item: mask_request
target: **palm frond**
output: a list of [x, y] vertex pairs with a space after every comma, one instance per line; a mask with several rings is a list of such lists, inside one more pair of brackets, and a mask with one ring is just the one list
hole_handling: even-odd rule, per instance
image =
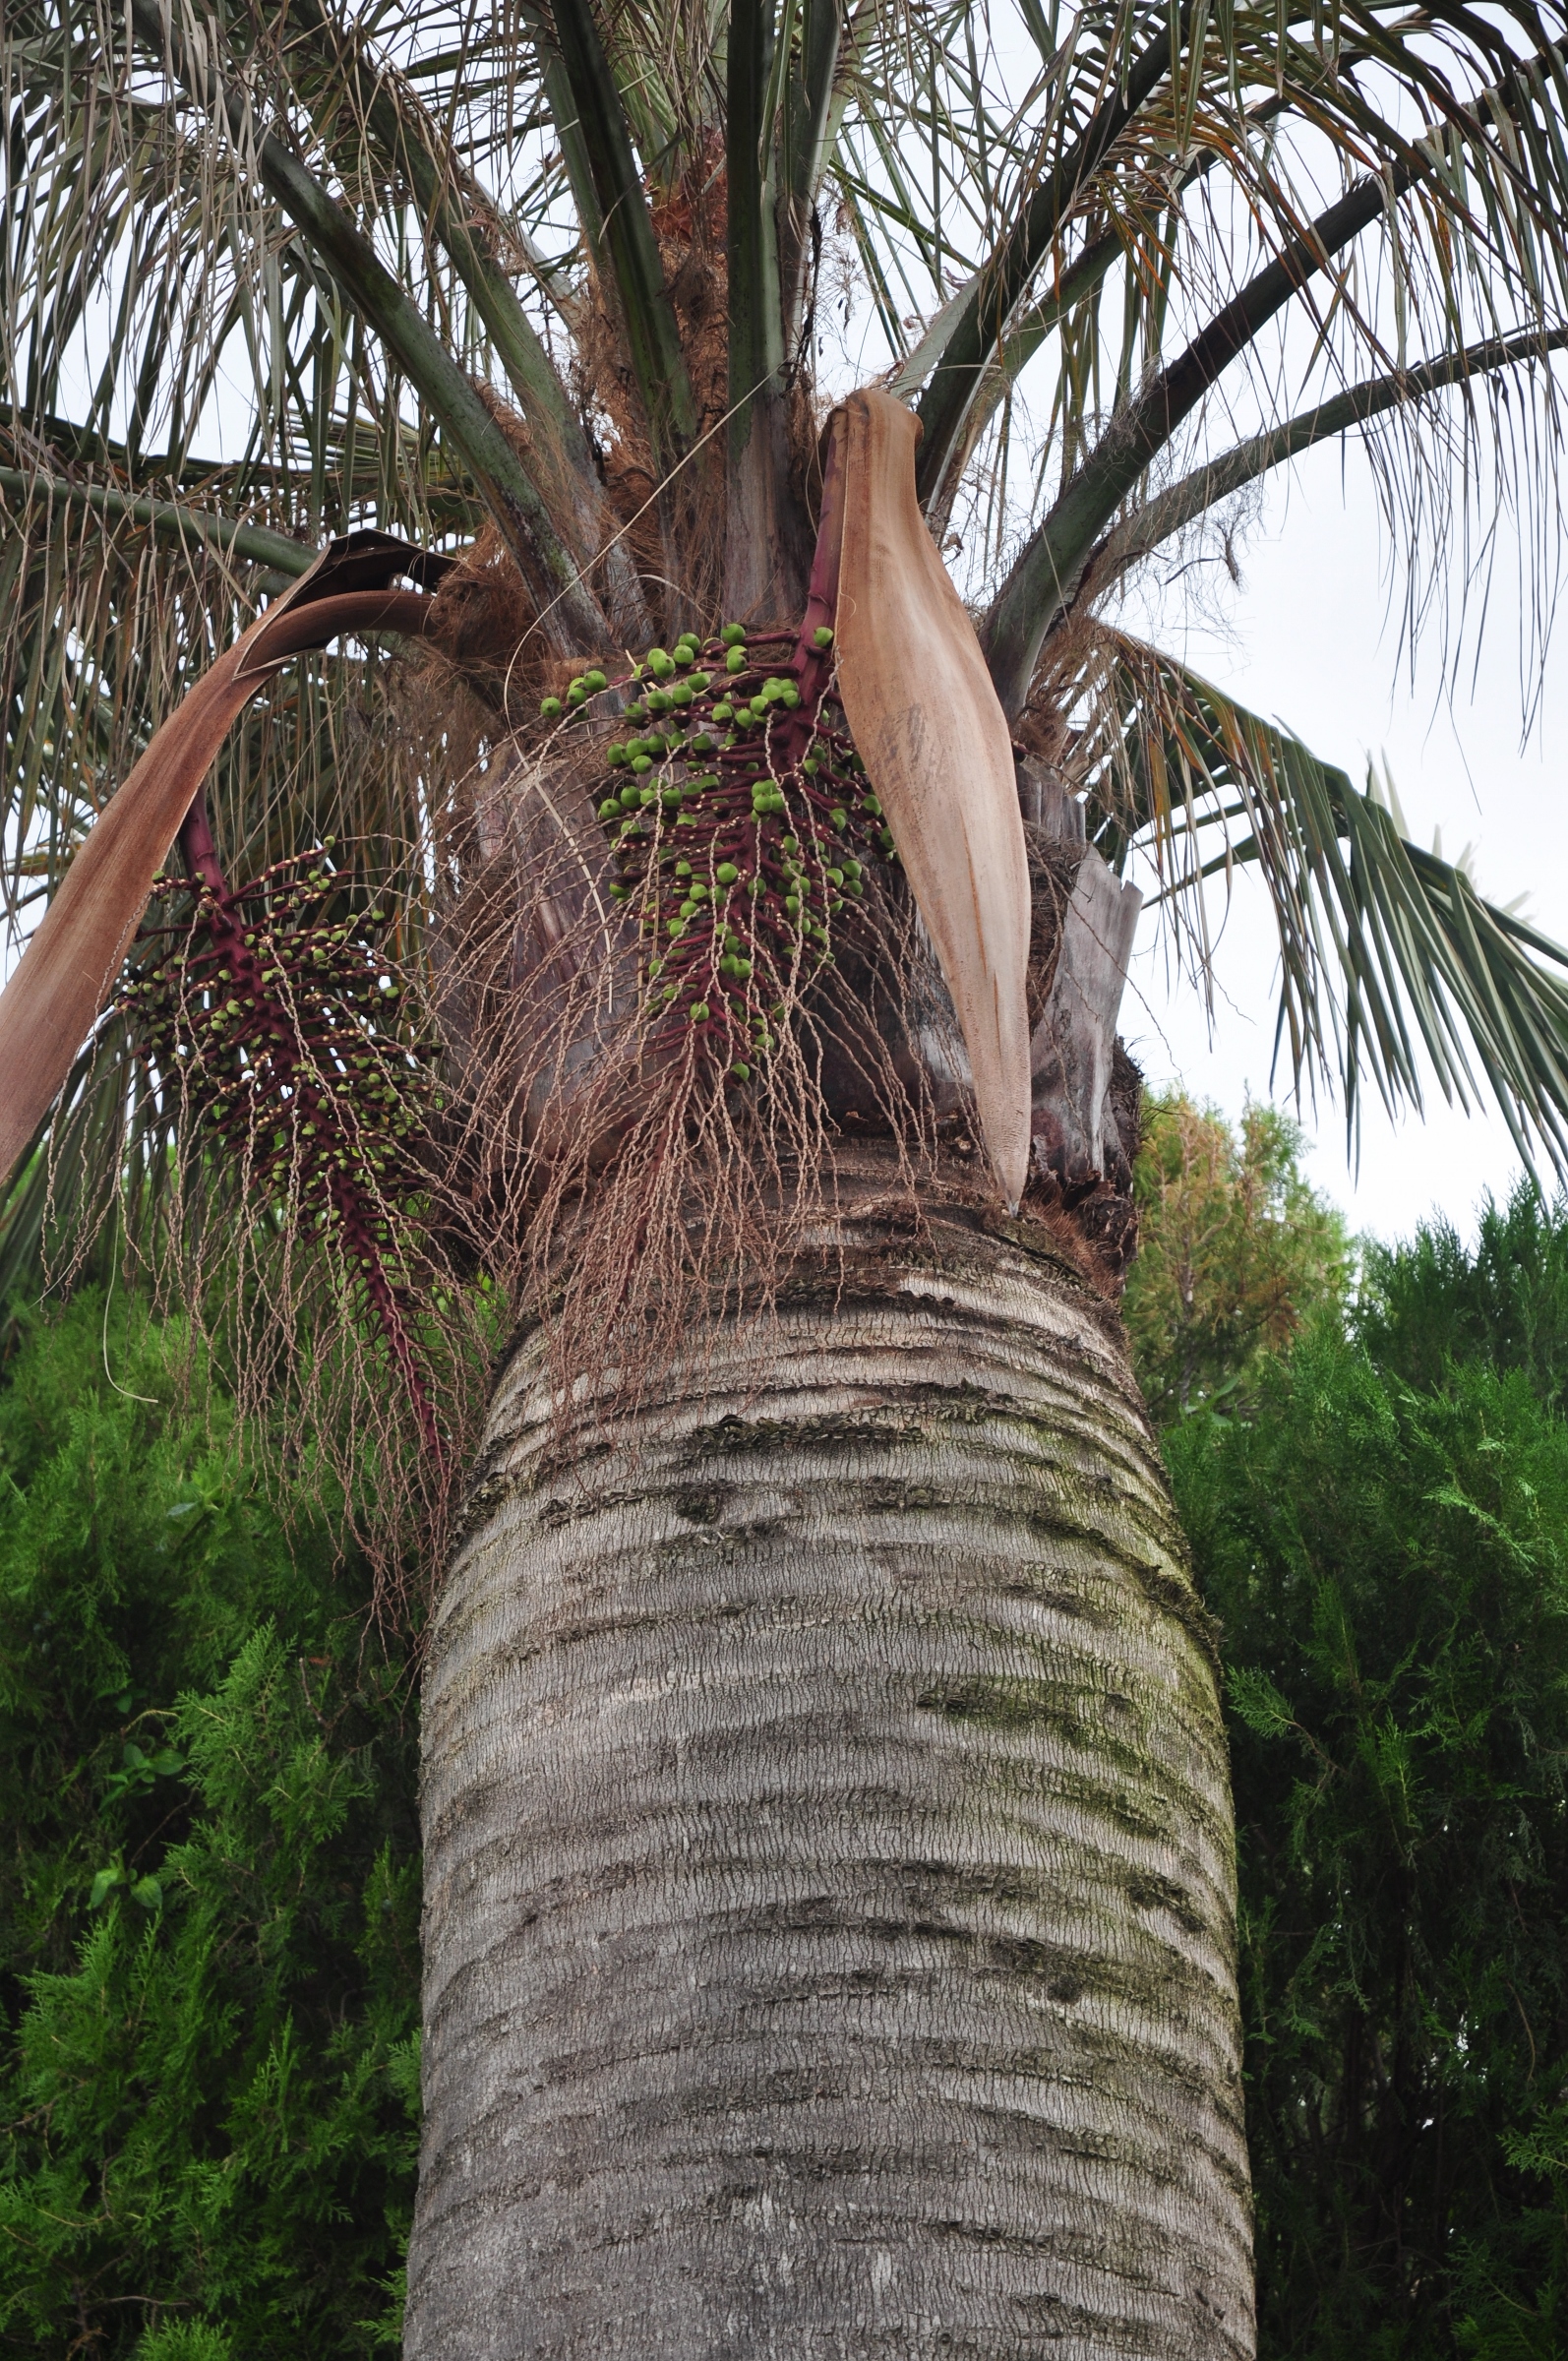
[[1410, 403], [1420, 403], [1436, 393], [1458, 387], [1470, 391], [1481, 380], [1505, 371], [1523, 377], [1568, 346], [1568, 327], [1548, 332], [1487, 339], [1350, 389], [1214, 457], [1135, 509], [1118, 523], [1088, 562], [1082, 594], [1099, 598], [1131, 566], [1254, 480], [1321, 443]]
[[1479, 894], [1466, 872], [1408, 841], [1372, 784], [1364, 794], [1287, 730], [1266, 721], [1174, 659], [1117, 632], [1100, 631], [1081, 656], [1074, 680], [1083, 725], [1074, 759], [1089, 781], [1089, 831], [1118, 870], [1140, 855], [1153, 865], [1185, 960], [1204, 969], [1212, 953], [1203, 897], [1207, 881], [1252, 866], [1262, 875], [1279, 936], [1281, 985], [1275, 1055], [1285, 1054], [1296, 1089], [1322, 1077], [1342, 1093], [1353, 1137], [1368, 1080], [1389, 1110], [1421, 1107], [1427, 1080], [1468, 1109], [1483, 1090], [1493, 1096], [1524, 1158], [1544, 1152], [1559, 1173], [1568, 1168], [1568, 950]]
[[[1016, 310], [1102, 164], [1150, 97], [1169, 80], [1191, 33], [1192, 10], [1186, 6], [1175, 22], [1163, 9], [1138, 18], [1120, 10], [1102, 28], [1089, 10], [1074, 28], [1078, 88], [1062, 87], [1069, 103], [1054, 108], [1033, 159], [1027, 201], [1018, 206], [1008, 234], [975, 276], [965, 302], [951, 321], [939, 359], [917, 410], [924, 430], [918, 488], [924, 502], [939, 487], [991, 354], [1006, 335]], [[1086, 103], [1070, 104], [1080, 91]]]
[[1045, 636], [1072, 601], [1095, 542], [1156, 457], [1233, 361], [1252, 347], [1262, 328], [1286, 308], [1403, 195], [1435, 176], [1439, 158], [1429, 150], [1403, 157], [1384, 175], [1364, 175], [1313, 220], [1301, 235], [1261, 269], [1210, 319], [1188, 345], [1130, 402], [1069, 481], [1018, 556], [988, 613], [985, 642], [1004, 710], [1021, 710]]
[[557, 0], [553, 12], [556, 47], [568, 80], [603, 223], [602, 241], [624, 319], [657, 474], [667, 476], [693, 447], [698, 430], [695, 404], [659, 256], [643, 175], [635, 155], [621, 93], [588, 0]]
[[249, 104], [182, 35], [166, 29], [152, 0], [131, 0], [131, 21], [148, 51], [204, 111], [225, 119], [231, 136], [253, 150], [256, 168], [267, 189], [310, 243], [313, 253], [418, 389], [433, 415], [460, 453], [521, 570], [540, 589], [541, 621], [562, 651], [594, 643], [604, 625], [571, 552], [563, 544], [547, 504], [477, 390], [357, 226], [278, 136], [268, 129], [257, 138]]

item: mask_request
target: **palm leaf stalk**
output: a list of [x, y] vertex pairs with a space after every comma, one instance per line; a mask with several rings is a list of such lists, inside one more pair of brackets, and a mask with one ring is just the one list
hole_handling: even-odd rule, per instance
[[[1121, 2350], [1129, 2255], [1151, 2347], [1246, 2359], [1251, 2343], [1223, 1767], [1212, 1653], [1109, 1309], [1131, 1246], [1137, 1079], [1115, 1029], [1142, 885], [1202, 985], [1209, 892], [1252, 868], [1280, 931], [1279, 1051], [1293, 1085], [1399, 1104], [1492, 1093], [1523, 1151], [1568, 1162], [1568, 956], [1408, 839], [1381, 800], [1116, 623], [1113, 601], [1162, 548], [1225, 531], [1238, 493], [1332, 437], [1360, 439], [1415, 580], [1441, 580], [1477, 503], [1517, 497], [1546, 597], [1568, 306], [1568, 33], [1559, 9], [1038, 7], [557, 1], [518, 12], [160, 11], [19, 0], [0, 31], [8, 145], [0, 336], [0, 528], [8, 917], [25, 951], [0, 1004], [6, 1283], [73, 1284], [111, 1206], [117, 1249], [222, 1330], [293, 1439], [328, 1453], [385, 1551], [455, 1548], [434, 1610], [427, 1743], [426, 2159], [410, 2265], [407, 2352], [480, 2356], [513, 2321], [568, 2351], [759, 2349], [957, 2335], [999, 2355], [1024, 2315]], [[1041, 2015], [1082, 2056], [1086, 2137], [1064, 2133]], [[951, 2224], [973, 2225], [964, 2319], [951, 2321]]]

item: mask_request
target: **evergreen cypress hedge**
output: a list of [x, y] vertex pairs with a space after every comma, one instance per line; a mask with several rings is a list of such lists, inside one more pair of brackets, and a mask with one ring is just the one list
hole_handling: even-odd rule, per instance
[[0, 2101], [0, 2350], [177, 2361], [355, 2356], [398, 2343], [398, 2274], [410, 2209], [417, 2121], [418, 1886], [414, 1719], [405, 1668], [373, 1636], [364, 1567], [337, 1561], [331, 1534], [305, 1521], [287, 1532], [242, 1466], [232, 1414], [179, 1330], [110, 1315], [90, 1290], [53, 1324], [31, 1326], [0, 1388], [0, 1990], [12, 2034]]
[[[179, 1327], [154, 1325], [90, 1292], [25, 1333], [0, 1381], [0, 2351], [116, 2361], [342, 2361], [395, 2346], [417, 2124], [418, 1892], [414, 1709], [409, 1665], [376, 1634], [366, 1570], [302, 1511], [285, 1528], [246, 1467], [230, 1405]], [[1245, 1385], [1168, 1432], [1168, 1457], [1205, 1593], [1224, 1628], [1240, 1851], [1242, 1960], [1264, 2361], [1545, 2361], [1568, 2353], [1568, 1219], [1522, 1193], [1488, 1218], [1474, 1255], [1440, 1230], [1392, 1254], [1373, 1249], [1353, 1320], [1324, 1314], [1278, 1359], [1248, 1351]]]
[[1555, 1413], [1568, 1357], [1568, 1211], [1548, 1220], [1525, 1191], [1486, 1219], [1474, 1256], [1441, 1229], [1370, 1259], [1367, 1290], [1349, 1338], [1322, 1322], [1263, 1373], [1246, 1419], [1196, 1418], [1167, 1434], [1168, 1459], [1204, 1594], [1223, 1626], [1238, 1833], [1248, 2119], [1258, 2216], [1260, 2352], [1272, 2361], [1547, 2360], [1568, 2353], [1568, 1427]]

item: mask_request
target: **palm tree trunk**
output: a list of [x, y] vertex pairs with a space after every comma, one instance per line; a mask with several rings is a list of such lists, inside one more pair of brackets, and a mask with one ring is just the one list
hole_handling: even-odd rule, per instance
[[517, 1344], [498, 1387], [466, 1528], [436, 1614], [425, 1703], [425, 2137], [406, 2311], [408, 2361], [966, 2355], [1251, 2355], [1250, 2223], [1235, 1978], [1232, 1817], [1213, 1651], [1116, 1315], [1034, 1227], [934, 1199], [924, 1229], [893, 1213], [868, 1156], [860, 1194], [770, 1325], [731, 1326], [597, 1453], [562, 1451], [535, 1333]]

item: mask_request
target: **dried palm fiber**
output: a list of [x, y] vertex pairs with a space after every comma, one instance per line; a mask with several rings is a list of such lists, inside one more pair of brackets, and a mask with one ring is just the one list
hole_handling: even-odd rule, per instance
[[290, 657], [348, 632], [386, 631], [419, 636], [429, 625], [430, 598], [390, 586], [399, 575], [432, 583], [451, 562], [419, 552], [390, 535], [364, 530], [332, 542], [318, 560], [201, 679], [159, 730], [89, 833], [0, 999], [0, 1179], [10, 1174], [65, 1082], [75, 1057], [113, 993], [126, 948], [149, 903], [155, 876], [232, 724], [250, 698]]
[[967, 1049], [979, 1120], [992, 1165], [1010, 1208], [1016, 1210], [1028, 1178], [1031, 1094], [1026, 984], [1031, 921], [1028, 871], [1010, 737], [972, 624], [933, 542], [916, 496], [914, 454], [920, 429], [912, 413], [888, 394], [872, 388], [853, 395], [843, 410], [845, 484], [836, 628], [839, 691], [853, 736], [876, 788], [922, 918], [935, 944]]

